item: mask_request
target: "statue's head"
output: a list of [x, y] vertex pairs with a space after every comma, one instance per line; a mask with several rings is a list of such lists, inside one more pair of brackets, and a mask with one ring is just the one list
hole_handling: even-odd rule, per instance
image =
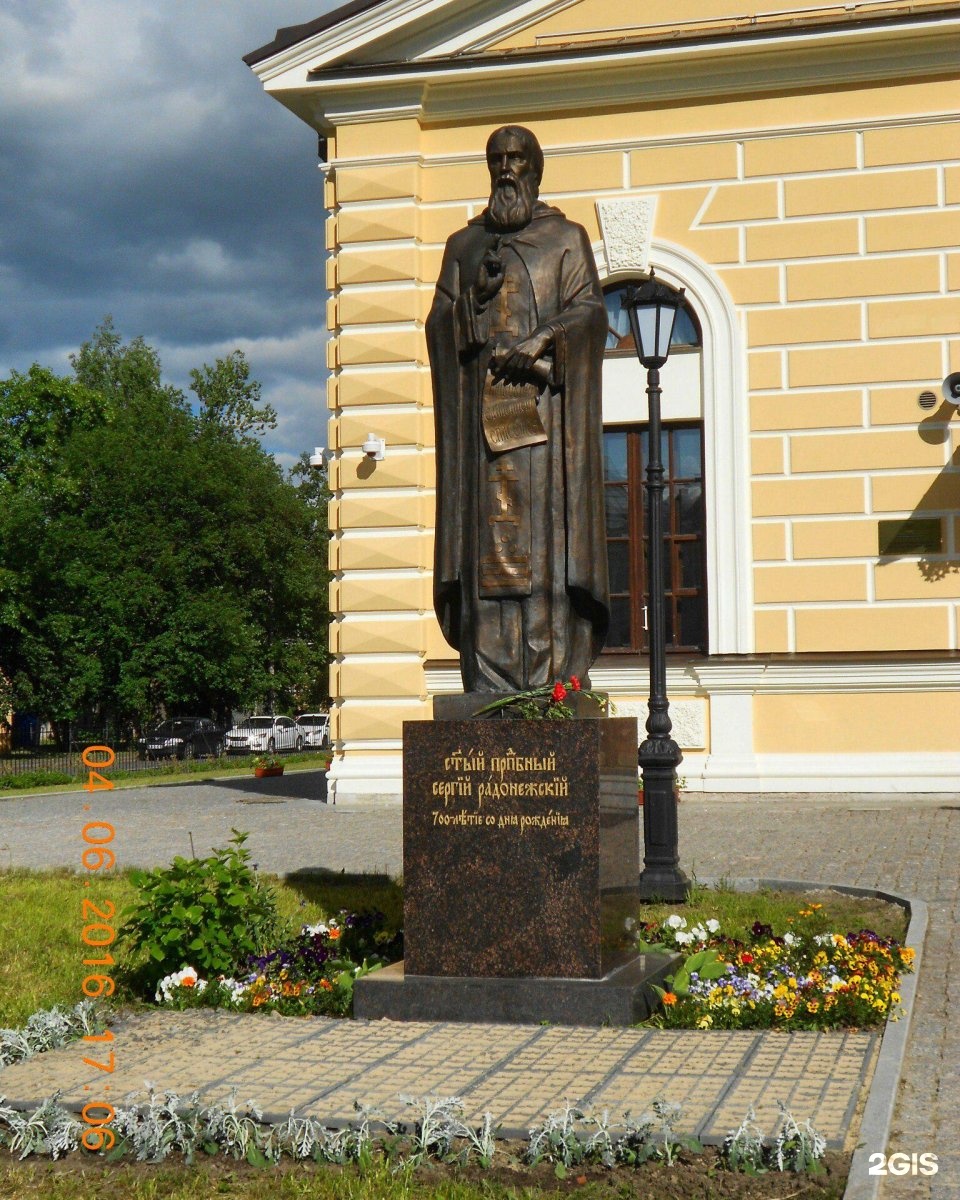
[[531, 221], [544, 168], [544, 156], [538, 141], [531, 131], [521, 126], [509, 125], [495, 130], [488, 139], [486, 157], [491, 180], [489, 214], [493, 225], [505, 230], [521, 229]]

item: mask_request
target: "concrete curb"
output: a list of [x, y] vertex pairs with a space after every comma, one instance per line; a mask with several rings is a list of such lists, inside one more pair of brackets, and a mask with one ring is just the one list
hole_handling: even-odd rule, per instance
[[882, 1177], [868, 1174], [870, 1155], [885, 1150], [888, 1142], [908, 1040], [928, 920], [928, 910], [925, 902], [915, 897], [906, 897], [878, 889], [839, 884], [830, 884], [762, 878], [742, 878], [719, 881], [703, 880], [705, 887], [721, 882], [739, 891], [751, 892], [764, 888], [793, 891], [830, 890], [854, 896], [874, 898], [898, 904], [910, 914], [905, 944], [915, 951], [914, 973], [902, 977], [899, 990], [903, 1015], [898, 1021], [888, 1019], [885, 1025], [876, 1064], [860, 1126], [857, 1145], [853, 1155], [843, 1200], [878, 1200]]
[[852, 1159], [844, 1200], [876, 1200], [880, 1192], [882, 1177], [868, 1174], [869, 1156], [887, 1148], [906, 1051], [928, 919], [927, 904], [916, 898], [909, 898], [910, 921], [905, 942], [915, 950], [914, 973], [901, 979], [900, 994], [905, 1015], [898, 1021], [887, 1021], [867, 1102], [861, 1123], [858, 1144]]

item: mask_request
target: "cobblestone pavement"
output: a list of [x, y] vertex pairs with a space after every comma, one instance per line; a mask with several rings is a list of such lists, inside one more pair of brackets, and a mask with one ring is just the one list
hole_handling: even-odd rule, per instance
[[[885, 1179], [881, 1196], [927, 1200], [960, 1200], [960, 959], [954, 951], [960, 905], [960, 795], [860, 795], [804, 796], [791, 795], [686, 797], [680, 807], [681, 860], [686, 869], [701, 878], [758, 876], [877, 887], [926, 900], [930, 922], [909, 1045], [888, 1152], [937, 1153], [938, 1175]], [[290, 772], [281, 779], [259, 782], [237, 778], [212, 782], [0, 801], [0, 866], [73, 865], [78, 858], [79, 824], [88, 814], [114, 822], [119, 862], [151, 866], [190, 852], [189, 832], [198, 855], [228, 839], [232, 826], [251, 831], [250, 846], [262, 869], [281, 872], [313, 868], [399, 872], [401, 861], [401, 814], [399, 805], [325, 805], [321, 778], [317, 772]]]

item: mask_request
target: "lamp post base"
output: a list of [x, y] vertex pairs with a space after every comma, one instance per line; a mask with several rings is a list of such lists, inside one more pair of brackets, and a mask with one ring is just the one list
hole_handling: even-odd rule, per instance
[[644, 791], [644, 867], [639, 877], [639, 895], [641, 899], [683, 902], [688, 898], [691, 885], [689, 879], [679, 867], [676, 786], [676, 767], [682, 760], [682, 755], [675, 741], [668, 735], [648, 737], [640, 746], [638, 759], [642, 772]]
[[674, 903], [685, 903], [689, 897], [691, 886], [689, 878], [678, 868], [645, 868], [641, 873], [639, 879], [638, 893], [641, 900], [650, 902], [663, 901]]

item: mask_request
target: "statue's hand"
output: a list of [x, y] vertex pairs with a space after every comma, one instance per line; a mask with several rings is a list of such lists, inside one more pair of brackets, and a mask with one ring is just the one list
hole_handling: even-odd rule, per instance
[[479, 266], [475, 288], [476, 299], [481, 306], [486, 305], [499, 291], [503, 282], [503, 265], [499, 253], [499, 237], [493, 246], [487, 249]]
[[495, 362], [491, 364], [494, 380], [515, 383], [521, 383], [530, 376], [535, 364], [545, 353], [552, 343], [552, 337], [549, 331], [535, 331], [532, 335], [518, 342], [503, 353], [496, 356]]

